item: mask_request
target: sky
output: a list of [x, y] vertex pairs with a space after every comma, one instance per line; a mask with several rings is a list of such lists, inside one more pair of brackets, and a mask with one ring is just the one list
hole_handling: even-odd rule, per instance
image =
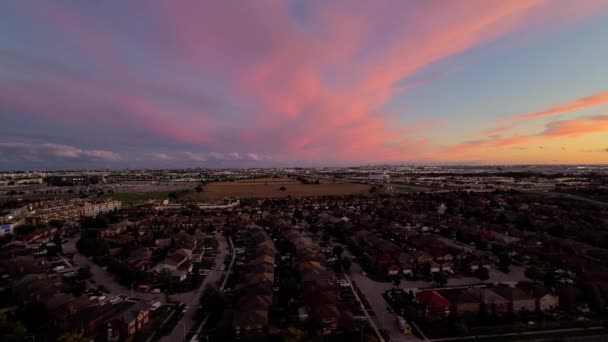
[[323, 166], [400, 163], [553, 164], [608, 163], [608, 0], [393, 0], [321, 0], [125, 1], [9, 0], [0, 2], [0, 170], [28, 169]]

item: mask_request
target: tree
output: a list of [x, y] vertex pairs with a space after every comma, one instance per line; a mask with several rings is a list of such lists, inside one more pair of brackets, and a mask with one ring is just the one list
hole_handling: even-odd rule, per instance
[[14, 228], [14, 232], [17, 234], [26, 234], [32, 232], [37, 228], [35, 225], [31, 224], [23, 224]]
[[200, 271], [201, 267], [200, 263], [194, 263], [193, 266], [191, 281], [192, 281], [192, 286], [193, 288], [198, 287], [200, 280]]
[[60, 228], [63, 226], [64, 222], [61, 220], [55, 219], [53, 219], [49, 221], [49, 226], [55, 228], [59, 229]]
[[529, 278], [530, 279], [540, 281], [545, 279], [545, 272], [544, 272], [539, 268], [535, 266], [531, 266], [525, 270], [525, 276]]
[[505, 252], [503, 253], [501, 253], [498, 258], [499, 259], [498, 262], [500, 270], [504, 272], [505, 273], [509, 273], [510, 270], [511, 260], [510, 256]]
[[84, 266], [79, 268], [77, 272], [77, 275], [79, 279], [85, 280], [91, 278], [92, 274], [90, 268], [90, 267], [88, 264]]
[[349, 272], [352, 265], [352, 261], [350, 257], [346, 256], [342, 258], [342, 266], [344, 271], [348, 273]]
[[483, 267], [480, 266], [474, 273], [476, 277], [482, 281], [488, 280], [489, 278], [489, 272], [487, 268]]
[[84, 338], [82, 334], [72, 333], [68, 332], [63, 334], [59, 337], [57, 341], [60, 342], [86, 342], [89, 340], [85, 338]]
[[342, 257], [342, 253], [344, 252], [344, 248], [342, 246], [338, 245], [337, 245], [333, 247], [332, 251], [333, 255], [334, 255], [339, 259], [343, 258]]
[[160, 273], [159, 277], [161, 282], [167, 293], [172, 293], [173, 287], [173, 281], [172, 277], [173, 277], [171, 272], [168, 268], [164, 268]]
[[328, 233], [324, 233], [322, 237], [322, 240], [325, 242], [329, 242], [330, 238], [331, 238], [329, 234]]
[[224, 306], [224, 302], [223, 293], [216, 287], [212, 285], [207, 285], [200, 299], [200, 303], [202, 307], [203, 312], [208, 314], [212, 314], [218, 316], [223, 312]]
[[3, 339], [2, 340], [7, 342], [18, 341], [23, 341], [27, 331], [21, 322], [17, 322], [9, 321], [5, 313], [0, 313], [0, 335]]
[[297, 342], [304, 341], [306, 337], [306, 333], [303, 331], [294, 327], [290, 327], [281, 331], [281, 336], [284, 342]]
[[448, 280], [448, 278], [445, 272], [437, 272], [433, 274], [433, 279], [439, 286], [443, 286], [447, 284]]
[[27, 327], [41, 327], [49, 322], [50, 316], [45, 306], [40, 302], [36, 301], [26, 305], [23, 315], [24, 322]]
[[606, 303], [602, 296], [598, 286], [591, 282], [587, 282], [582, 285], [584, 295], [588, 302], [590, 307], [594, 310], [600, 312], [604, 310]]
[[56, 249], [58, 253], [62, 253], [63, 251], [61, 236], [60, 237], [59, 233], [56, 233], [54, 236], [52, 241], [55, 245]]
[[391, 278], [393, 279], [393, 284], [395, 287], [399, 287], [401, 283], [401, 277], [399, 275], [395, 275]]

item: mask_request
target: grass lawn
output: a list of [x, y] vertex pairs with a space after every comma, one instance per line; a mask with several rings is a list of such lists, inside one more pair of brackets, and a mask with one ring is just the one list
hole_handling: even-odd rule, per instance
[[[124, 203], [129, 203], [144, 202], [150, 200], [158, 200], [167, 199], [170, 197], [171, 191], [152, 191], [150, 192], [124, 192], [105, 194], [100, 197], [105, 198], [110, 198], [122, 201]], [[174, 191], [177, 200], [187, 195], [191, 191], [187, 190], [181, 190], [177, 191]]]

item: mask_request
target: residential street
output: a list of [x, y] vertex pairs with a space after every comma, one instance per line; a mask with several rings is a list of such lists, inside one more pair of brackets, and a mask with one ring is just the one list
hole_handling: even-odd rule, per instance
[[[357, 284], [376, 314], [376, 323], [379, 329], [383, 329], [388, 331], [392, 341], [397, 341], [418, 340], [414, 335], [404, 335], [394, 323], [395, 315], [387, 310], [388, 306], [382, 295], [386, 291], [393, 288], [393, 284], [385, 282], [377, 282], [365, 276], [361, 273], [362, 269], [358, 263], [353, 261], [349, 274], [349, 278]], [[505, 283], [514, 284], [520, 281], [527, 280], [524, 274], [525, 267], [511, 265], [508, 275], [494, 268], [490, 269], [490, 279], [485, 283]], [[467, 286], [481, 283], [479, 279], [472, 277], [460, 277], [456, 276], [449, 279], [446, 287], [455, 286]], [[432, 282], [420, 281], [412, 281], [402, 280], [399, 287], [406, 291], [412, 290], [415, 291], [421, 288], [427, 288], [433, 286]], [[344, 245], [344, 251], [343, 255], [353, 258], [352, 254], [348, 250]]]
[[[102, 285], [111, 292], [111, 296], [120, 296], [131, 297], [131, 289], [120, 284], [108, 273], [95, 263], [90, 260], [85, 256], [79, 253], [76, 248], [76, 243], [80, 237], [76, 236], [63, 245], [64, 253], [69, 254], [74, 253], [73, 264], [74, 262], [75, 267], [81, 267], [89, 264], [92, 275], [92, 279], [96, 282], [94, 283], [88, 280], [89, 286], [97, 288], [97, 286]], [[135, 296], [147, 300], [153, 300], [164, 301], [164, 294], [155, 294], [138, 292], [134, 291]]]
[[[395, 314], [388, 312], [387, 308], [388, 306], [382, 295], [384, 292], [392, 287], [391, 283], [376, 282], [361, 274], [362, 269], [358, 263], [353, 262], [349, 274], [349, 278], [356, 283], [359, 288], [376, 314], [375, 322], [379, 329], [385, 329], [389, 334], [391, 341], [412, 341], [418, 339], [413, 335], [405, 335], [394, 322]], [[345, 249], [344, 254], [352, 258], [352, 255]]]
[[218, 254], [216, 258], [216, 263], [197, 290], [190, 292], [173, 295], [172, 298], [190, 306], [190, 309], [181, 319], [170, 334], [161, 338], [160, 341], [172, 342], [184, 340], [186, 334], [193, 328], [194, 324], [193, 315], [195, 314], [196, 308], [199, 304], [199, 300], [206, 285], [211, 284], [217, 284], [225, 272], [220, 270], [229, 251], [228, 245], [224, 236], [216, 232], [215, 237], [219, 243], [218, 248]]
[[[187, 314], [186, 312], [170, 334], [159, 340], [170, 342], [183, 340], [185, 335], [193, 328], [194, 323], [193, 316], [199, 303], [199, 299], [206, 285], [211, 284], [216, 284], [221, 280], [222, 276], [225, 272], [220, 270], [226, 257], [229, 253], [228, 243], [222, 234], [216, 233], [214, 237], [218, 240], [218, 253], [215, 264], [203, 281], [199, 288], [190, 292], [175, 294], [171, 296], [172, 299], [183, 303], [191, 307]], [[111, 292], [111, 296], [122, 296], [131, 297], [131, 289], [120, 284], [108, 273], [99, 266], [77, 251], [75, 245], [80, 236], [71, 239], [63, 245], [64, 253], [75, 253], [73, 261], [76, 267], [90, 265], [92, 278], [96, 283], [89, 282], [89, 285], [96, 288], [98, 285], [102, 285]], [[134, 291], [134, 296], [147, 301], [158, 301], [165, 302], [165, 294], [156, 294]]]

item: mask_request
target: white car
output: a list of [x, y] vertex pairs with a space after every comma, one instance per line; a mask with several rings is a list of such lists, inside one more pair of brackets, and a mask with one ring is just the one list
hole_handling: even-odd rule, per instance
[[161, 290], [157, 288], [155, 289], [154, 289], [150, 292], [156, 294], [162, 293], [161, 292]]
[[340, 285], [340, 286], [344, 287], [348, 287], [351, 285], [345, 280], [341, 280], [339, 281]]
[[189, 306], [185, 306], [182, 311], [182, 313], [185, 313], [189, 311]]
[[161, 302], [156, 302], [152, 304], [151, 309], [153, 311], [157, 309], [161, 306]]

